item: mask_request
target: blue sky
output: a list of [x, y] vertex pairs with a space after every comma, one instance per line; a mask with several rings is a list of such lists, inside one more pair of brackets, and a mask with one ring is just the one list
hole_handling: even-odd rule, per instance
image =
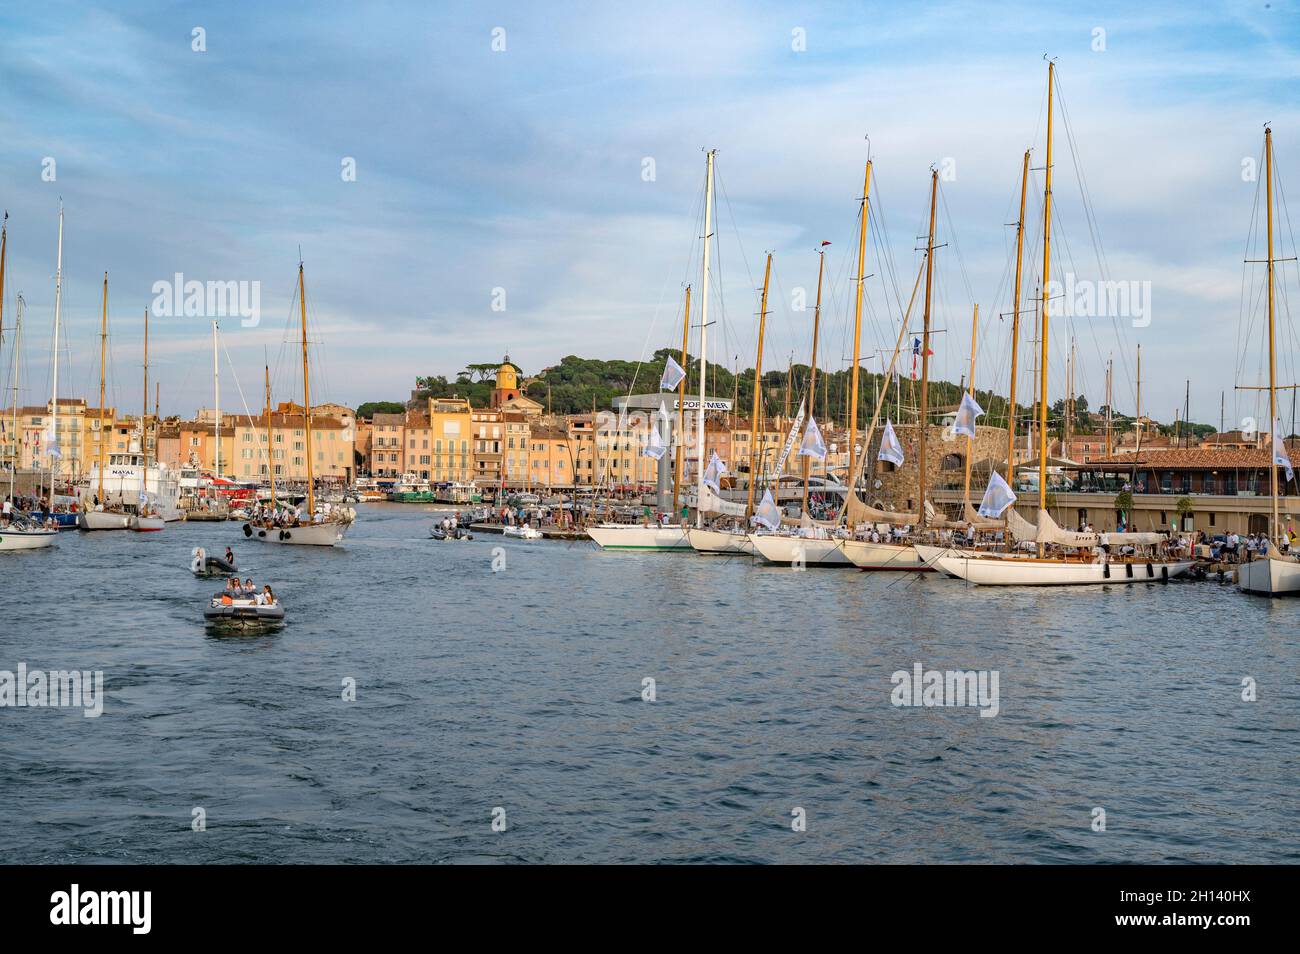
[[[1143, 343], [1144, 408], [1167, 420], [1193, 378], [1192, 418], [1218, 422], [1220, 390], [1227, 389], [1229, 425], [1252, 408], [1231, 387], [1258, 380], [1258, 354], [1237, 360], [1243, 255], [1257, 187], [1241, 178], [1242, 159], [1260, 154], [1263, 122], [1272, 121], [1283, 184], [1297, 154], [1298, 5], [1280, 2], [1185, 5], [969, 4], [171, 4], [9, 6], [0, 16], [0, 203], [11, 212], [6, 325], [16, 290], [27, 300], [27, 371], [33, 403], [47, 387], [57, 200], [64, 199], [68, 393], [96, 389], [99, 280], [109, 270], [114, 402], [136, 407], [141, 313], [156, 282], [181, 271], [188, 279], [262, 282], [261, 326], [222, 325], [235, 373], [254, 404], [263, 353], [270, 354], [278, 393], [288, 397], [295, 373], [285, 343], [299, 247], [305, 262], [318, 360], [314, 397], [352, 403], [405, 397], [418, 373], [447, 374], [506, 353], [529, 372], [572, 354], [631, 358], [679, 340], [681, 282], [699, 282], [693, 247], [706, 146], [719, 149], [721, 261], [715, 358], [751, 365], [763, 252], [775, 253], [767, 366], [808, 358], [810, 315], [790, 307], [795, 289], [816, 283], [816, 243], [830, 239], [824, 367], [844, 366], [856, 205], [869, 134], [886, 258], [873, 256], [864, 354], [885, 346], [894, 284], [910, 290], [932, 164], [949, 160], [956, 176], [942, 185], [935, 374], [957, 379], [967, 367], [971, 302], [982, 305], [977, 383], [1005, 388], [1008, 250], [1023, 149], [1042, 166], [1043, 53], [1056, 55], [1062, 89], [1111, 278], [1153, 283], [1150, 327], [1077, 324], [1080, 389], [1099, 404], [1105, 360], [1115, 358], [1118, 405], [1132, 408], [1133, 348]], [[211, 401], [210, 338], [204, 319], [176, 317], [152, 322], [154, 375], [162, 383], [164, 411], [186, 414]], [[1090, 279], [1100, 274], [1058, 117], [1059, 259]], [[1063, 392], [1064, 332], [1053, 346], [1051, 391]], [[41, 180], [43, 158], [56, 159], [57, 181]], [[356, 182], [340, 177], [344, 157], [356, 159]], [[506, 311], [491, 309], [494, 288], [506, 289]], [[192, 50], [193, 28], [205, 30], [206, 52]], [[1290, 331], [1281, 374], [1294, 373]], [[504, 29], [505, 50], [491, 49], [496, 27]], [[791, 49], [794, 29], [806, 36], [806, 50]], [[644, 158], [654, 159], [654, 181], [642, 178]]]

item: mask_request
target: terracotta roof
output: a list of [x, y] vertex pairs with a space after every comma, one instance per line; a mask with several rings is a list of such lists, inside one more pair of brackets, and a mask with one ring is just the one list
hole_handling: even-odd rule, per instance
[[[1226, 470], [1267, 470], [1271, 457], [1267, 450], [1252, 448], [1193, 448], [1189, 449], [1144, 449], [1138, 453], [1115, 454], [1093, 458], [1079, 468], [1087, 470], [1111, 465], [1128, 470], [1134, 466], [1147, 469]], [[1300, 449], [1290, 449], [1289, 454], [1294, 466], [1300, 469]]]

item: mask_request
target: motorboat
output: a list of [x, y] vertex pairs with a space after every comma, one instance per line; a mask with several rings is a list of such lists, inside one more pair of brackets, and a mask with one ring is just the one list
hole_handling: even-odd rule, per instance
[[503, 528], [503, 536], [527, 540], [543, 539], [543, 535], [540, 531], [533, 527], [528, 525], [511, 525]]
[[236, 563], [228, 561], [222, 558], [207, 556], [206, 551], [201, 547], [196, 547], [192, 552], [191, 570], [196, 577], [228, 577], [236, 573], [238, 569]]
[[0, 552], [7, 551], [38, 549], [51, 546], [58, 537], [58, 529], [40, 527], [28, 514], [15, 510], [11, 515], [11, 523], [6, 527], [0, 528]]
[[270, 603], [262, 603], [250, 598], [234, 598], [224, 595], [213, 596], [210, 604], [204, 611], [205, 622], [210, 626], [243, 630], [276, 627], [283, 624], [285, 617], [284, 608], [278, 600]]

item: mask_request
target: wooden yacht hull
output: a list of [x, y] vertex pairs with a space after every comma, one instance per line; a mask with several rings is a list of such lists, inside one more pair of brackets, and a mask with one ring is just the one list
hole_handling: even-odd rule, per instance
[[1286, 559], [1269, 557], [1238, 565], [1236, 576], [1238, 588], [1245, 593], [1271, 596], [1300, 595], [1300, 562]]
[[976, 557], [960, 556], [940, 557], [936, 563], [942, 572], [977, 585], [1118, 585], [1149, 582], [1162, 582], [1186, 574], [1194, 564], [1190, 561], [1115, 562], [1109, 563], [994, 556]]

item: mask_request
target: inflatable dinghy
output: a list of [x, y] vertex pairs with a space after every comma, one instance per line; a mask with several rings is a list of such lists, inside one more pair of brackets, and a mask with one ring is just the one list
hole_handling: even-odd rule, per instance
[[228, 602], [220, 596], [214, 596], [210, 606], [203, 611], [206, 624], [239, 628], [252, 628], [278, 625], [284, 622], [285, 615], [284, 609], [278, 601], [270, 604], [258, 604], [250, 599], [233, 599]]
[[205, 550], [200, 547], [195, 547], [192, 553], [191, 569], [196, 577], [229, 576], [234, 575], [237, 571], [237, 566], [220, 558], [206, 556]]

